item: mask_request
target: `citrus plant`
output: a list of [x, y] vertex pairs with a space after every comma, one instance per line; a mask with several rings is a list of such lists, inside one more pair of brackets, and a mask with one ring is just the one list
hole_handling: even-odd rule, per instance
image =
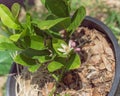
[[6, 31], [5, 33], [6, 35], [2, 34], [0, 37], [0, 50], [9, 50], [13, 52], [12, 56], [15, 62], [24, 66], [28, 67], [29, 71], [34, 72], [40, 67], [43, 66], [48, 69], [49, 72], [54, 74], [54, 78], [56, 76], [55, 73], [58, 70], [60, 70], [62, 75], [57, 77], [61, 78], [64, 73], [70, 70], [80, 67], [80, 57], [77, 53], [81, 50], [80, 49], [76, 47], [76, 42], [72, 40], [71, 41], [71, 37], [74, 32], [80, 25], [86, 14], [85, 8], [82, 6], [75, 11], [72, 17], [70, 16], [71, 11], [70, 0], [41, 0], [47, 9], [49, 13], [49, 14], [45, 20], [42, 20], [38, 18], [32, 18], [30, 14], [28, 12], [26, 15], [26, 21], [21, 23], [18, 19], [19, 14], [20, 10], [20, 5], [16, 3], [12, 6], [11, 10], [6, 7], [5, 5], [1, 4], [0, 5], [0, 18], [3, 24], [3, 26]]

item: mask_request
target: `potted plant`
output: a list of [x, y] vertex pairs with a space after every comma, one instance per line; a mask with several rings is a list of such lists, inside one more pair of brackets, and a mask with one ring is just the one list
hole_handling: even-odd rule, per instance
[[[119, 48], [116, 40], [114, 36], [107, 26], [99, 21], [90, 17], [85, 17], [86, 13], [84, 7], [82, 6], [76, 10], [71, 18], [70, 13], [71, 9], [69, 0], [41, 0], [42, 2], [48, 10], [49, 14], [45, 20], [41, 20], [36, 18], [32, 18], [28, 12], [26, 15], [26, 21], [22, 23], [18, 21], [18, 16], [20, 8], [19, 4], [16, 3], [12, 5], [11, 11], [4, 5], [0, 4], [0, 17], [4, 27], [6, 31], [6, 34], [1, 36], [0, 47], [1, 50], [10, 50], [13, 52], [12, 56], [15, 63], [12, 65], [11, 73], [15, 73], [16, 77], [14, 76], [9, 76], [7, 84], [7, 96], [33, 96], [33, 94], [36, 96], [96, 96], [116, 96], [120, 93], [118, 91], [119, 77], [119, 71], [120, 65], [118, 61], [120, 57], [119, 58], [119, 53], [120, 49]], [[34, 84], [38, 86], [31, 87], [34, 89], [26, 88], [26, 87], [22, 88], [22, 83], [26, 82], [30, 84], [34, 83]], [[37, 95], [33, 92], [32, 94], [32, 90], [37, 89]], [[37, 78], [36, 74], [40, 74]], [[24, 79], [24, 82], [19, 81]], [[31, 78], [31, 81], [27, 80]]]

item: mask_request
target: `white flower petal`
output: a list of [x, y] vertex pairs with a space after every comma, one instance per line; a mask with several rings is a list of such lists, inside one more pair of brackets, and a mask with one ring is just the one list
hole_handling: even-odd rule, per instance
[[65, 52], [67, 51], [63, 50], [65, 49], [59, 48], [57, 50], [64, 53]]
[[61, 44], [62, 48], [65, 49], [66, 49], [67, 45], [63, 44]]

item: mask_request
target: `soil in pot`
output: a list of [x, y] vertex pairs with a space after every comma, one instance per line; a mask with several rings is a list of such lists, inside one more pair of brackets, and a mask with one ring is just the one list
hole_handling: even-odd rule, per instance
[[[24, 68], [20, 74], [15, 77], [17, 81], [17, 82], [16, 86], [19, 86], [19, 88], [17, 87], [16, 92], [17, 96], [106, 96], [109, 92], [112, 85], [113, 80], [115, 71], [115, 60], [114, 53], [111, 42], [109, 40], [106, 36], [106, 35], [94, 29], [89, 29], [85, 27], [80, 27], [73, 35], [71, 39], [75, 40], [78, 44], [77, 48], [78, 47], [80, 47], [81, 50], [79, 54], [81, 58], [81, 63], [80, 68], [73, 70], [64, 74], [62, 81], [56, 86], [56, 91], [55, 89], [55, 85], [56, 83], [53, 77], [48, 72], [45, 68], [40, 68], [37, 72], [33, 73], [28, 72], [27, 68]], [[17, 89], [18, 90], [20, 91], [17, 92]]]

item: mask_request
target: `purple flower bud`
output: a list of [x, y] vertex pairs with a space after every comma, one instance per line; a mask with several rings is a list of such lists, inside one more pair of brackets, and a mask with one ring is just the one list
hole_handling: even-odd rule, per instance
[[79, 53], [80, 52], [80, 48], [76, 48], [73, 50], [77, 53]]

